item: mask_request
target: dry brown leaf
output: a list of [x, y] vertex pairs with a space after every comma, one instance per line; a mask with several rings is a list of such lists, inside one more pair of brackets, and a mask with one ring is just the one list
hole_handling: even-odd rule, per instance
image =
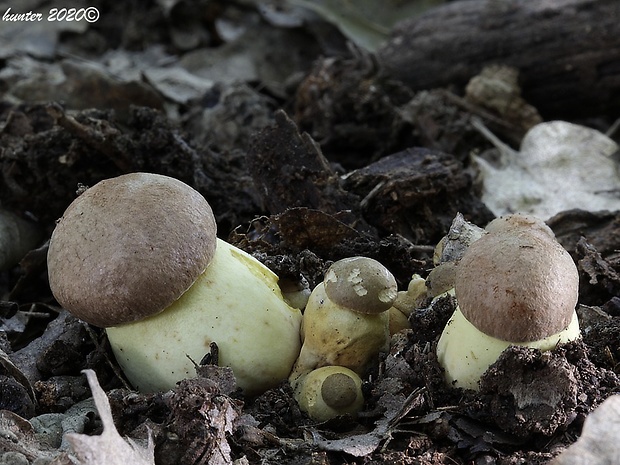
[[130, 439], [124, 440], [115, 428], [108, 398], [100, 386], [93, 370], [83, 370], [87, 378], [92, 392], [93, 398], [103, 425], [103, 433], [98, 436], [90, 436], [82, 434], [68, 433], [66, 438], [72, 449], [70, 456], [73, 463], [80, 465], [154, 465], [154, 445], [151, 437], [149, 437], [148, 445], [144, 447]]

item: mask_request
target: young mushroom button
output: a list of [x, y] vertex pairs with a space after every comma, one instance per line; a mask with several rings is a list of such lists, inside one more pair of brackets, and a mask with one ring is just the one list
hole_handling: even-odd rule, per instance
[[337, 366], [326, 366], [314, 370], [303, 376], [296, 385], [294, 396], [302, 410], [307, 413], [310, 418], [317, 421], [325, 421], [346, 414], [355, 414], [363, 407], [364, 401], [362, 390], [362, 381], [358, 374], [348, 368]]
[[389, 342], [389, 318], [388, 311], [397, 296], [397, 285], [394, 277], [384, 266], [375, 260], [365, 257], [352, 257], [335, 262], [326, 272], [323, 283], [317, 285], [310, 296], [303, 317], [301, 334], [303, 343], [299, 358], [289, 379], [294, 387], [299, 377], [318, 367], [329, 366], [341, 366], [351, 369], [359, 375], [363, 375], [369, 364], [378, 356], [379, 352], [388, 348]]
[[487, 226], [488, 233], [470, 245], [456, 267], [455, 294], [458, 306], [442, 333], [437, 348], [437, 356], [446, 372], [447, 380], [459, 387], [477, 389], [479, 378], [509, 345], [521, 345], [549, 351], [561, 343], [577, 339], [580, 333], [575, 309], [578, 297], [578, 273], [572, 258], [555, 239], [552, 231], [540, 219], [518, 214], [496, 219]]
[[105, 327], [113, 351], [128, 380], [141, 391], [169, 390], [179, 380], [196, 375], [192, 360], [200, 361], [215, 341], [219, 349], [219, 365], [232, 367], [239, 386], [248, 394], [258, 394], [287, 378], [300, 350], [299, 330], [302, 314], [285, 303], [277, 285], [277, 276], [251, 256], [216, 237], [216, 223], [209, 204], [196, 190], [176, 179], [148, 173], [133, 173], [102, 181], [88, 189], [68, 207], [52, 235], [48, 255], [48, 270], [50, 286], [57, 301], [74, 315], [93, 325]]
[[330, 300], [336, 304], [362, 314], [377, 314], [388, 310], [397, 296], [397, 285], [394, 277], [382, 264], [375, 260], [365, 257], [353, 257], [337, 261], [329, 268], [324, 278], [325, 291]]

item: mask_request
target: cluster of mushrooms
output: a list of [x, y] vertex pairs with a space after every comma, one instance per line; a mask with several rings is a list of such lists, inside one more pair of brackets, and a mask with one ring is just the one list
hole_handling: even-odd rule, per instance
[[[408, 326], [407, 317], [432, 290], [430, 279], [443, 283], [437, 297], [454, 292], [459, 306], [444, 330], [437, 348], [438, 359], [445, 369], [447, 381], [461, 387], [476, 389], [479, 377], [508, 345], [521, 344], [547, 350], [580, 336], [575, 312], [578, 278], [573, 261], [541, 220], [517, 215], [496, 219], [458, 256], [439, 264], [427, 281], [415, 275], [406, 291], [399, 292], [394, 276], [378, 261], [364, 257], [352, 257], [335, 262], [305, 302], [293, 305], [282, 293], [276, 275], [252, 256], [216, 237], [216, 224], [210, 205], [195, 189], [173, 178], [146, 173], [133, 173], [102, 181], [84, 192], [68, 207], [51, 236], [48, 255], [49, 284], [58, 303], [77, 317], [93, 325], [105, 328], [113, 351], [129, 382], [138, 389], [145, 392], [171, 389], [178, 381], [195, 375], [194, 360], [201, 360], [215, 342], [218, 348], [217, 364], [232, 368], [238, 385], [247, 396], [257, 395], [288, 379], [300, 406], [312, 418], [321, 422], [343, 414], [355, 414], [363, 407], [362, 380], [381, 352], [388, 350], [392, 333]], [[526, 277], [514, 271], [521, 266], [530, 272]]]

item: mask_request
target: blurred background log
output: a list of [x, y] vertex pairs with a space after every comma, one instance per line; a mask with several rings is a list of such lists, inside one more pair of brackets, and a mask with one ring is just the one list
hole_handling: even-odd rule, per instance
[[617, 117], [620, 109], [620, 2], [616, 0], [459, 0], [434, 9], [423, 15], [398, 24], [389, 40], [377, 53], [378, 59], [388, 74], [402, 81], [415, 90], [427, 89], [445, 86], [463, 86], [485, 66], [491, 64], [504, 64], [519, 68], [524, 98], [538, 108], [545, 119], [558, 118], [580, 118], [603, 115]]

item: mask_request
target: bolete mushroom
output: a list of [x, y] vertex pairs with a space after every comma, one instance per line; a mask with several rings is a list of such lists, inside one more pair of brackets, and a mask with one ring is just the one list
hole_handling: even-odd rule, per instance
[[381, 350], [387, 350], [389, 343], [389, 310], [397, 295], [397, 285], [394, 276], [378, 261], [365, 257], [352, 257], [337, 261], [327, 270], [323, 282], [317, 285], [310, 296], [304, 312], [301, 331], [303, 343], [299, 357], [289, 379], [294, 387], [299, 377], [317, 368], [325, 366], [344, 366], [362, 376], [368, 366], [378, 355]]
[[496, 219], [486, 227], [488, 232], [469, 246], [456, 266], [455, 293], [458, 307], [448, 322], [438, 342], [437, 351], [438, 360], [445, 370], [447, 380], [458, 387], [477, 389], [479, 378], [509, 345], [521, 345], [549, 351], [558, 345], [579, 338], [580, 332], [575, 308], [578, 297], [578, 273], [572, 258], [555, 239], [552, 231], [539, 219], [529, 216], [516, 214]]
[[361, 388], [362, 382], [358, 374], [347, 368], [339, 366], [325, 366], [311, 371], [301, 377], [296, 385], [294, 396], [302, 410], [307, 413], [309, 417], [317, 421], [326, 421], [341, 415], [357, 413], [363, 407], [364, 399]]
[[195, 375], [193, 360], [201, 360], [215, 341], [219, 350], [219, 365], [232, 367], [239, 386], [249, 395], [260, 393], [287, 378], [300, 350], [299, 329], [302, 315], [284, 302], [277, 283], [277, 276], [250, 255], [216, 238], [216, 224], [211, 208], [202, 195], [179, 180], [157, 174], [133, 173], [102, 181], [88, 189], [69, 206], [57, 224], [50, 241], [48, 256], [48, 270], [50, 286], [57, 301], [75, 316], [96, 326], [105, 327], [113, 351], [126, 376], [135, 387], [143, 391], [167, 390], [173, 387], [177, 381]]

